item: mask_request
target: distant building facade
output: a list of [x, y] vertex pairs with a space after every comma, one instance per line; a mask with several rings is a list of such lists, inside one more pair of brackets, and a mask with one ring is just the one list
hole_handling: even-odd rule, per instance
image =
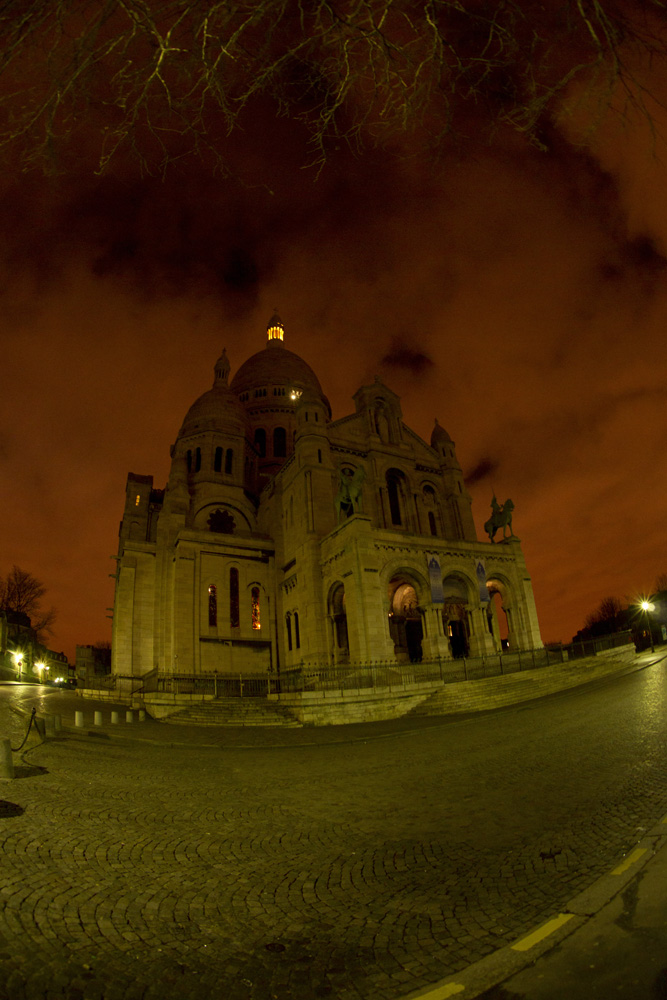
[[403, 422], [399, 397], [378, 379], [354, 393], [355, 412], [335, 421], [317, 376], [304, 360], [284, 346], [284, 327], [277, 315], [269, 322], [266, 346], [247, 360], [229, 382], [230, 366], [224, 351], [214, 368], [214, 384], [189, 408], [171, 451], [171, 469], [166, 489], [156, 489], [151, 475], [129, 474], [120, 531], [113, 621], [112, 674], [139, 677], [155, 670], [168, 674], [285, 672], [302, 664], [396, 663], [497, 652], [501, 645], [495, 593], [499, 593], [507, 619], [509, 649], [527, 649], [542, 646], [531, 584], [518, 540], [514, 536], [495, 544], [479, 541], [454, 443], [437, 421], [429, 445]]

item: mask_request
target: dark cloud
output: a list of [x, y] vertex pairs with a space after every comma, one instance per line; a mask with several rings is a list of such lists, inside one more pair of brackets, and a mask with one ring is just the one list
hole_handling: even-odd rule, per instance
[[405, 371], [414, 376], [421, 376], [427, 374], [434, 366], [433, 360], [425, 353], [408, 345], [401, 337], [394, 337], [391, 342], [390, 348], [381, 359], [381, 364], [391, 369]]
[[475, 485], [487, 479], [498, 470], [499, 464], [497, 461], [487, 457], [485, 457], [478, 462], [476, 466], [463, 476], [468, 487]]

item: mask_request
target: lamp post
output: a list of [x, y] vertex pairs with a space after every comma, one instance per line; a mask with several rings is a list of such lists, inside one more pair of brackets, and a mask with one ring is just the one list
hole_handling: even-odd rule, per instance
[[650, 617], [650, 612], [654, 611], [655, 605], [647, 600], [643, 600], [640, 605], [645, 614], [651, 645], [651, 651], [655, 653]]

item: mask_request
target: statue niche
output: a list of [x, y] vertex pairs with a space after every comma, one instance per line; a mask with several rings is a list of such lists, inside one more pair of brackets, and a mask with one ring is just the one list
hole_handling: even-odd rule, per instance
[[342, 513], [346, 518], [359, 511], [363, 484], [365, 477], [365, 471], [363, 467], [359, 467], [354, 471], [343, 468], [339, 469], [339, 488], [334, 500], [334, 504], [337, 515], [337, 524], [340, 520]]

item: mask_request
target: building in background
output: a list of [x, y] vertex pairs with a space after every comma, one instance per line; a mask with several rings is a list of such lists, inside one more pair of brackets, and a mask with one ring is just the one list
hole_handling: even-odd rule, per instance
[[166, 489], [156, 489], [151, 475], [129, 474], [119, 540], [113, 621], [112, 672], [116, 677], [140, 677], [152, 672], [182, 675], [284, 673], [302, 664], [405, 663], [499, 652], [503, 629], [509, 649], [528, 649], [542, 646], [531, 584], [518, 539], [512, 535], [499, 543], [478, 540], [465, 484], [452, 439], [437, 421], [429, 445], [403, 422], [399, 397], [378, 379], [356, 391], [354, 412], [335, 421], [318, 378], [308, 364], [285, 346], [283, 325], [276, 315], [269, 323], [266, 346], [247, 360], [229, 382], [230, 367], [225, 350], [215, 366], [213, 386], [189, 408], [171, 451], [171, 469]]

